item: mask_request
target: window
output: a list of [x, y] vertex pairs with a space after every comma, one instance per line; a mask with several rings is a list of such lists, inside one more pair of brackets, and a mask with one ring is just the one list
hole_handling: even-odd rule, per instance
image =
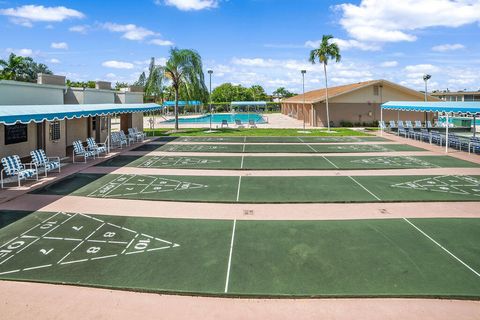
[[373, 85], [373, 95], [375, 96], [379, 96], [379, 86], [375, 85], [374, 87]]
[[28, 125], [24, 124], [16, 124], [14, 125], [4, 126], [5, 130], [5, 145], [14, 144], [28, 141]]
[[49, 129], [49, 137], [51, 141], [56, 141], [60, 140], [61, 137], [60, 132], [60, 121], [52, 121], [54, 122], [50, 122]]
[[474, 96], [472, 95], [465, 95], [464, 97], [464, 101], [474, 101]]
[[97, 117], [92, 117], [92, 123], [91, 121], [92, 125], [92, 129], [93, 131], [97, 129]]

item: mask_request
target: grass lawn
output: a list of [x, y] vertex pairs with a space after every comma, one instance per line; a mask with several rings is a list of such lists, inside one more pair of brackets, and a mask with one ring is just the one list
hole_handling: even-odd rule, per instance
[[[475, 273], [480, 265], [478, 243], [480, 239], [480, 219], [401, 219], [322, 221], [274, 221], [170, 219], [36, 212], [0, 230], [0, 278], [4, 279], [90, 286], [139, 291], [238, 296], [359, 297], [405, 297], [480, 298], [480, 279]], [[434, 243], [432, 239], [448, 250], [450, 254]], [[419, 228], [432, 238], [428, 238], [414, 227]], [[455, 259], [452, 255], [467, 264], [470, 269]], [[232, 235], [234, 244], [230, 250]]]
[[[172, 132], [172, 129], [164, 128], [166, 129], [157, 129], [153, 130], [149, 129], [144, 130], [148, 136], [174, 136], [178, 137], [183, 136], [207, 136], [211, 137], [220, 136], [299, 136], [298, 129], [237, 129], [229, 128], [215, 129], [216, 133], [205, 133], [206, 129], [202, 128], [180, 128], [180, 132]], [[369, 134], [359, 131], [346, 128], [332, 128], [330, 133], [325, 131], [328, 129], [308, 129], [311, 131], [310, 136], [369, 136]]]

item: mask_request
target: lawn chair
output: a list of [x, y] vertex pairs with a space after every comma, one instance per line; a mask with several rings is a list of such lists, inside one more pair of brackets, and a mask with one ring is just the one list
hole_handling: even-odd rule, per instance
[[426, 128], [429, 129], [433, 128], [432, 123], [429, 119], [427, 122], [426, 120]]
[[379, 125], [378, 125], [380, 130], [384, 130], [384, 132], [387, 128], [386, 125], [384, 121], [379, 121]]
[[250, 119], [249, 122], [249, 128], [257, 128], [256, 124], [254, 120]]
[[408, 121], [405, 121], [405, 125], [407, 129], [413, 129], [413, 126], [411, 121], [410, 120], [406, 120]]
[[36, 165], [37, 169], [44, 167], [44, 176], [47, 177], [48, 172], [53, 170], [58, 169], [58, 173], [60, 173], [61, 167], [60, 161], [60, 157], [47, 157], [43, 149], [38, 149], [30, 152], [31, 158], [32, 158], [32, 162]]
[[453, 133], [449, 133], [448, 136], [448, 143], [450, 147], [457, 149], [461, 151], [463, 146], [462, 142], [458, 136]]
[[390, 122], [389, 120], [389, 124], [390, 130], [393, 129], [397, 128], [396, 123], [395, 125], [395, 121], [391, 120]]
[[80, 140], [75, 140], [77, 141], [73, 141], [73, 153], [72, 160], [74, 164], [75, 162], [75, 158], [77, 157], [81, 157], [83, 158], [85, 163], [87, 162], [87, 158], [91, 158], [95, 159], [95, 156], [96, 152], [94, 151], [86, 150]]
[[422, 129], [422, 125], [421, 121], [417, 120], [416, 120], [414, 124], [414, 128], [417, 129]]
[[468, 145], [468, 151], [469, 153], [473, 152], [475, 153], [480, 152], [480, 138], [476, 137], [471, 137], [469, 142]]
[[120, 139], [121, 141], [125, 141], [121, 143], [125, 143], [126, 141], [127, 146], [135, 142], [133, 137], [129, 136], [126, 135], [123, 130], [121, 130], [119, 131]]
[[221, 128], [223, 128], [225, 125], [228, 129], [228, 121], [226, 120], [222, 120], [221, 124]]
[[108, 153], [108, 149], [107, 148], [106, 143], [99, 143], [97, 144], [95, 140], [91, 137], [90, 137], [86, 139], [87, 144], [87, 148], [89, 151], [93, 151], [95, 152], [97, 157], [99, 157], [101, 153], [104, 153], [105, 155]]
[[8, 156], [1, 159], [1, 164], [2, 162], [3, 168], [0, 174], [0, 182], [2, 190], [4, 186], [4, 176], [9, 177], [17, 176], [18, 185], [20, 188], [21, 180], [34, 180], [29, 178], [35, 177], [38, 182], [38, 171], [36, 165], [32, 163], [25, 164], [21, 163], [20, 157], [17, 154], [12, 156]]
[[119, 132], [112, 132], [111, 135], [111, 143], [112, 147], [115, 146], [121, 149], [123, 145], [127, 146], [127, 141], [121, 139], [120, 134]]
[[419, 140], [423, 141], [424, 142], [429, 142], [430, 144], [430, 134], [428, 130], [426, 129], [421, 129], [419, 133], [418, 131], [418, 136]]
[[134, 128], [128, 128], [128, 137], [132, 139], [133, 139], [134, 142], [137, 142], [142, 140], [142, 138], [141, 138], [137, 135], [133, 129]]
[[430, 143], [434, 143], [441, 146], [444, 144], [444, 139], [442, 135], [437, 131], [432, 130], [430, 133], [431, 135], [430, 139]]
[[235, 124], [237, 128], [244, 128], [244, 126], [241, 121], [242, 120], [236, 119], [235, 120]]
[[141, 132], [136, 128], [133, 128], [134, 133], [138, 136], [139, 136], [142, 141], [146, 138], [147, 135], [145, 134], [147, 133]]

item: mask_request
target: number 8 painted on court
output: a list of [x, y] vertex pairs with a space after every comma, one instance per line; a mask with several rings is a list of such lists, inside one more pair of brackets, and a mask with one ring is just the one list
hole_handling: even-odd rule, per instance
[[92, 247], [88, 248], [86, 252], [90, 254], [94, 254], [99, 252], [101, 248], [99, 247]]

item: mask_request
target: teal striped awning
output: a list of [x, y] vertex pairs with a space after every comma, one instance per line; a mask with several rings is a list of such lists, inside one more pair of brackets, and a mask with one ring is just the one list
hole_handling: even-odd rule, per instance
[[74, 104], [52, 105], [0, 105], [0, 124], [11, 125], [18, 123], [28, 124], [32, 122], [39, 123], [45, 121], [50, 121], [70, 119], [86, 117], [103, 116], [118, 114], [155, 111], [163, 109], [164, 107], [155, 103], [147, 104], [138, 103], [140, 104]]
[[[180, 100], [179, 102], [178, 100], [178, 106], [182, 107], [187, 106], [198, 106], [202, 104], [200, 101], [184, 101]], [[163, 106], [168, 107], [174, 107], [175, 105], [175, 101], [165, 101], [164, 103], [163, 101]]]
[[429, 102], [407, 101], [390, 101], [381, 105], [383, 110], [415, 111], [418, 112], [431, 112], [444, 114], [461, 115], [471, 116], [474, 115], [480, 115], [480, 102], [450, 102], [446, 101], [436, 102]]

